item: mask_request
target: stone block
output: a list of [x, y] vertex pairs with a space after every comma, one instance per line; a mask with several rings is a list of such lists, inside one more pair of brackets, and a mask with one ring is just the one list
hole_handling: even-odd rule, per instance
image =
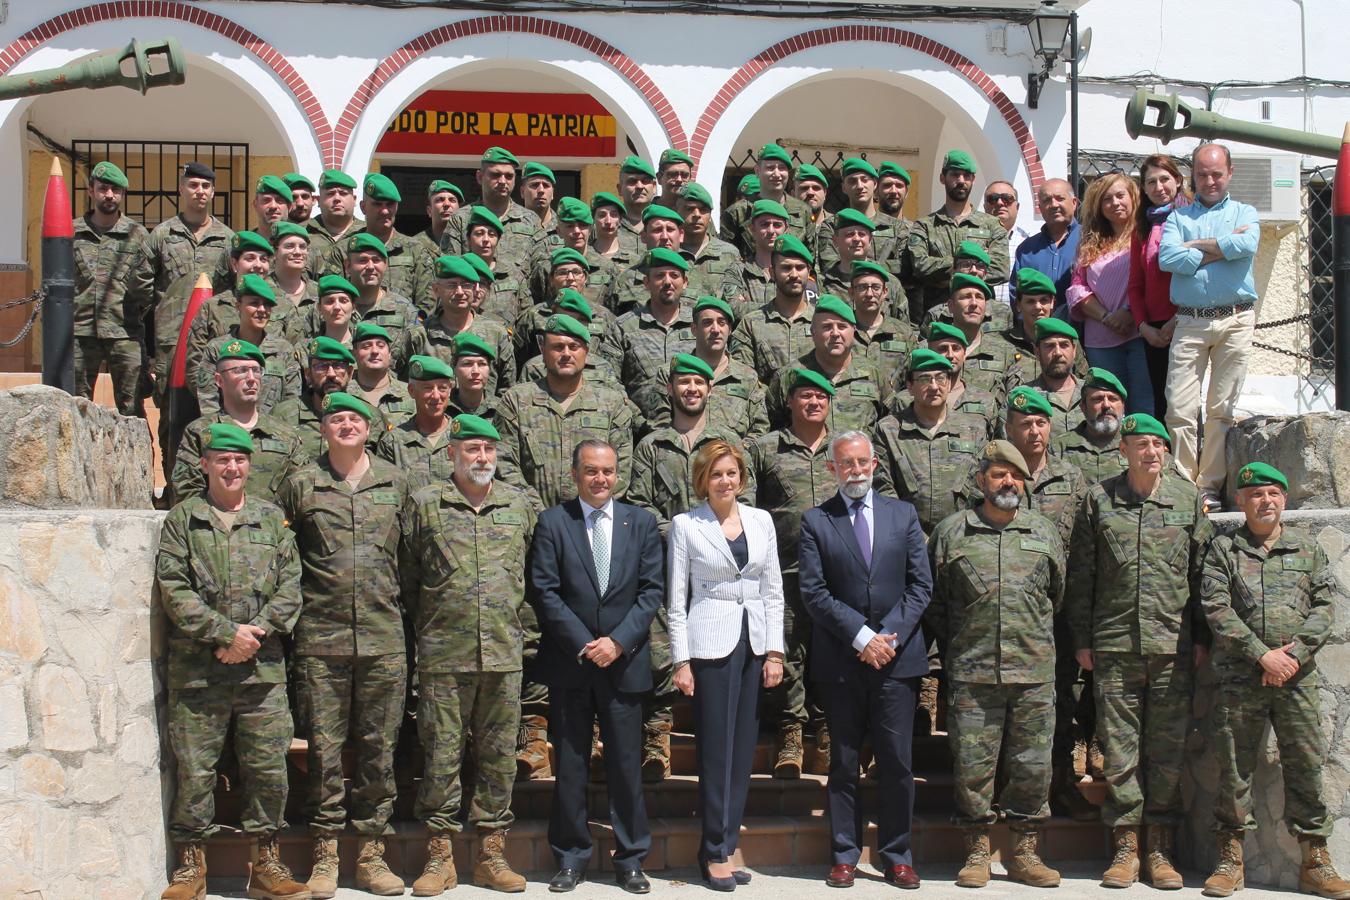
[[23, 685], [16, 683], [0, 684], [0, 752], [27, 746], [29, 738], [27, 714]]
[[1290, 481], [1289, 509], [1327, 509], [1350, 506], [1350, 412], [1332, 412], [1292, 416], [1252, 416], [1234, 425], [1226, 439], [1227, 483], [1228, 503], [1232, 504], [1239, 468], [1253, 460], [1262, 460], [1281, 470]]
[[37, 678], [37, 694], [38, 712], [43, 728], [43, 746], [52, 751], [84, 751], [94, 747], [97, 741], [93, 726], [93, 716], [84, 679], [75, 668], [46, 664], [39, 670]]
[[71, 799], [77, 803], [93, 805], [105, 803], [119, 796], [126, 781], [126, 773], [123, 767], [109, 756], [95, 753], [88, 753], [83, 758], [79, 768], [74, 771], [70, 792]]
[[40, 754], [28, 754], [20, 759], [17, 768], [18, 786], [21, 791], [49, 798], [59, 798], [66, 793], [66, 776], [65, 771], [59, 762], [51, 757]]

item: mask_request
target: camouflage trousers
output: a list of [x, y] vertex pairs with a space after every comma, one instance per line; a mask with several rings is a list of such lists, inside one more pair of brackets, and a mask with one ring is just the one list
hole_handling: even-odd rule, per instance
[[[983, 684], [953, 680], [949, 682], [948, 732], [954, 763], [955, 824], [966, 826], [995, 823], [1000, 813], [1014, 827], [1044, 822], [1050, 815], [1048, 798], [1051, 779], [1051, 743], [1055, 710], [1054, 684]], [[995, 811], [995, 781], [1001, 750], [1006, 779], [999, 792]]]
[[673, 684], [673, 661], [668, 632], [666, 606], [661, 604], [649, 630], [649, 640], [653, 686], [644, 703], [644, 727], [649, 730], [660, 727], [661, 723], [673, 724], [673, 705], [678, 693]]
[[1191, 717], [1193, 673], [1190, 654], [1148, 655], [1103, 652], [1094, 654], [1094, 683], [1097, 705], [1097, 734], [1103, 752], [1106, 795], [1101, 818], [1107, 826], [1180, 825], [1184, 816], [1181, 787], [1185, 740]]
[[[1092, 695], [1092, 673], [1082, 671], [1077, 661], [1071, 637], [1064, 616], [1056, 616], [1054, 625], [1056, 652], [1055, 679], [1055, 703], [1056, 707], [1052, 759], [1054, 765], [1072, 768], [1075, 737], [1082, 736], [1084, 740], [1091, 741], [1095, 725], [1095, 706]], [[1084, 676], [1085, 683], [1081, 696], [1077, 691], [1080, 675]]]
[[808, 653], [811, 641], [812, 621], [801, 600], [798, 573], [794, 571], [782, 573], [784, 596], [784, 669], [782, 681], [777, 687], [766, 691], [762, 700], [763, 706], [762, 721], [776, 727], [793, 724], [806, 725], [809, 718], [819, 721], [822, 717], [812, 689], [808, 698], [810, 684], [807, 669]]
[[1326, 743], [1320, 719], [1319, 679], [1304, 677], [1296, 683], [1279, 688], [1264, 687], [1256, 683], [1220, 684], [1213, 710], [1214, 722], [1213, 737], [1221, 777], [1215, 804], [1216, 829], [1222, 831], [1255, 830], [1251, 790], [1258, 758], [1265, 745], [1266, 725], [1269, 721], [1277, 744], [1284, 787], [1284, 820], [1294, 837], [1330, 837], [1333, 824], [1321, 797], [1322, 769]]
[[523, 667], [520, 695], [520, 715], [541, 717], [547, 719], [549, 707], [547, 679], [538, 667], [538, 656], [541, 639], [541, 635], [533, 605], [526, 603], [522, 609], [521, 621], [524, 638], [522, 663]]
[[401, 653], [366, 657], [301, 656], [297, 659], [301, 680], [301, 700], [310, 723], [309, 746], [310, 791], [309, 804], [311, 830], [322, 835], [342, 832], [346, 819], [342, 751], [350, 736], [355, 748], [356, 762], [349, 801], [352, 828], [359, 834], [387, 834], [397, 792], [394, 770], [396, 740], [404, 709], [407, 662]]
[[512, 823], [511, 799], [516, 770], [516, 742], [520, 719], [521, 671], [510, 672], [420, 673], [418, 731], [425, 755], [425, 765], [416, 800], [416, 814], [432, 833], [458, 832], [461, 828], [458, 818], [462, 799], [461, 766], [466, 743], [471, 740], [476, 774], [468, 818], [470, 824], [486, 830], [509, 828]]
[[214, 832], [216, 769], [233, 725], [233, 747], [240, 768], [243, 799], [240, 822], [245, 833], [269, 835], [285, 827], [284, 814], [288, 792], [287, 755], [293, 733], [285, 683], [216, 686], [170, 690], [168, 701], [168, 736], [177, 764], [176, 787], [170, 813], [170, 838], [177, 843], [206, 839]]
[[136, 416], [141, 414], [136, 408], [142, 365], [142, 353], [139, 341], [132, 339], [112, 339], [87, 336], [76, 336], [74, 350], [74, 373], [76, 394], [91, 400], [100, 370], [106, 367], [110, 376], [117, 409], [123, 416]]

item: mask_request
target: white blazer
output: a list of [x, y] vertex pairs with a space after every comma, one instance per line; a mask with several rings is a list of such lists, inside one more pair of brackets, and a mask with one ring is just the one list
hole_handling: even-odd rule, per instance
[[743, 613], [748, 615], [748, 635], [755, 655], [784, 651], [784, 598], [774, 522], [769, 512], [738, 503], [748, 551], [748, 565], [739, 570], [718, 519], [706, 503], [688, 512], [674, 516], [669, 533], [668, 570], [669, 585], [668, 630], [673, 660], [677, 665], [692, 658], [719, 659], [730, 655], [739, 640]]

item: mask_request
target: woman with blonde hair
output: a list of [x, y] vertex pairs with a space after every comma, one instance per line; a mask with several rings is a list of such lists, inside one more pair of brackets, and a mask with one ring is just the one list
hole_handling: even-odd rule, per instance
[[734, 869], [730, 860], [736, 850], [758, 735], [759, 689], [775, 687], [782, 680], [784, 649], [784, 599], [774, 523], [769, 513], [741, 503], [737, 498], [748, 480], [744, 451], [729, 442], [714, 439], [699, 449], [693, 464], [693, 491], [703, 504], [672, 519], [669, 537], [669, 634], [676, 688], [693, 699], [702, 830], [698, 856], [705, 883], [714, 890], [730, 891], [750, 880], [749, 873]]

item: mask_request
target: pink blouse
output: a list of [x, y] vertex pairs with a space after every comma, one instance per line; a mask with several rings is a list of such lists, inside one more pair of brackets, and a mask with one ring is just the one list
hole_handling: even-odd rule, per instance
[[1104, 324], [1084, 316], [1082, 304], [1089, 295], [1095, 295], [1099, 303], [1109, 312], [1128, 307], [1128, 289], [1131, 265], [1129, 247], [1103, 254], [1086, 266], [1078, 265], [1074, 268], [1071, 282], [1066, 294], [1070, 317], [1083, 323], [1084, 346], [1106, 348], [1118, 346], [1139, 336], [1137, 330], [1125, 338]]

